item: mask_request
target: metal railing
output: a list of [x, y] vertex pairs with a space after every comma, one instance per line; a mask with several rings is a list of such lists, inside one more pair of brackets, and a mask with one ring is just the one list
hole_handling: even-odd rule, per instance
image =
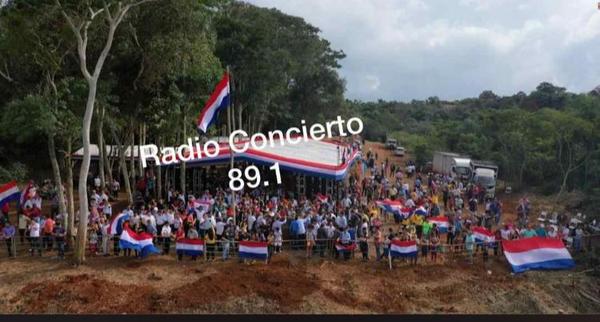
[[[2, 258], [26, 256], [58, 257], [58, 247], [61, 243], [50, 236], [42, 236], [36, 239], [28, 237], [21, 238], [17, 236], [10, 239], [10, 244], [1, 239], [0, 261]], [[437, 256], [450, 259], [479, 255], [487, 252], [489, 256], [503, 256], [501, 242], [474, 243], [472, 252], [466, 249], [465, 244], [461, 243], [439, 243], [434, 250], [431, 245], [417, 244], [418, 252], [418, 257], [429, 256], [433, 249]], [[343, 258], [335, 247], [335, 241], [331, 239], [322, 240], [316, 240], [311, 252], [307, 252], [306, 240], [282, 240], [280, 247], [269, 243], [269, 258], [280, 252], [288, 253], [295, 256], [333, 258]], [[202, 258], [206, 260], [213, 259], [226, 259], [238, 258], [239, 241], [226, 241], [218, 240], [210, 250], [206, 242]], [[572, 252], [589, 251], [600, 246], [600, 234], [595, 235], [585, 235], [579, 240], [575, 239], [566, 245]], [[176, 244], [175, 240], [170, 239], [167, 247], [165, 246], [164, 239], [160, 237], [155, 237], [154, 244], [164, 255], [177, 258]], [[129, 256], [136, 256], [135, 252], [122, 249], [118, 246], [118, 238], [108, 238], [107, 243], [108, 255]], [[99, 239], [96, 246], [88, 242], [86, 250], [86, 256], [104, 256], [103, 239]], [[377, 246], [373, 240], [367, 241], [368, 260], [376, 259], [377, 249], [378, 246], [381, 254], [385, 252], [385, 243], [381, 243]], [[350, 258], [362, 258], [362, 253], [359, 241], [355, 241], [357, 245], [356, 249], [350, 253]], [[64, 241], [64, 252], [68, 255], [71, 251]]]

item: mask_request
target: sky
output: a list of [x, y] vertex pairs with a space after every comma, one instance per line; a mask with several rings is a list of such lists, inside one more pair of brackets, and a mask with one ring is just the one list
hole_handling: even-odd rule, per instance
[[334, 49], [343, 50], [347, 56], [341, 63], [340, 75], [346, 80], [346, 97], [365, 101], [381, 99], [407, 101], [435, 96], [450, 100], [478, 96], [483, 90], [491, 90], [499, 95], [511, 95], [521, 91], [529, 93], [541, 82], [547, 81], [573, 92], [588, 92], [600, 84], [600, 12], [597, 1], [584, 0], [355, 0], [245, 0], [261, 7], [276, 8], [287, 14], [302, 17], [309, 23], [321, 29], [322, 37], [330, 41]]

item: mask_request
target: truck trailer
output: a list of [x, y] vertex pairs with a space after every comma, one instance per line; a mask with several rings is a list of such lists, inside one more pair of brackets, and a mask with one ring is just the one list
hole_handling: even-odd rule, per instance
[[462, 180], [470, 180], [472, 174], [470, 161], [471, 161], [469, 156], [461, 155], [456, 153], [446, 152], [434, 152], [433, 159], [433, 171], [455, 178]]

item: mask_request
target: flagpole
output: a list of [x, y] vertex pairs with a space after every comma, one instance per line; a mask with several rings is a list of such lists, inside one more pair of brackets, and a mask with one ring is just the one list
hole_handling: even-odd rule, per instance
[[[233, 97], [232, 93], [233, 83], [231, 75], [229, 66], [227, 66], [227, 74], [229, 78], [229, 95], [227, 113], [227, 119], [229, 135], [230, 137], [233, 131], [232, 124], [232, 113], [231, 113]], [[233, 220], [234, 226], [237, 226], [236, 217], [236, 199], [235, 201], [236, 196], [235, 191], [232, 190], [232, 208]], [[230, 148], [230, 170], [234, 168], [234, 151]]]

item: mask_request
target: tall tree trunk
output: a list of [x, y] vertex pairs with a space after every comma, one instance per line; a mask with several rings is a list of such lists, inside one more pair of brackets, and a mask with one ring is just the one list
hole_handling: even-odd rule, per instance
[[124, 181], [125, 188], [127, 193], [128, 199], [129, 204], [133, 204], [133, 197], [130, 183], [129, 179], [129, 175], [127, 167], [125, 152], [126, 150], [125, 146], [119, 138], [113, 125], [111, 124], [110, 128], [113, 139], [117, 145], [119, 152], [119, 164]]
[[144, 171], [141, 158], [141, 147], [144, 143], [144, 125], [142, 121], [139, 126], [138, 128], [139, 132], [138, 144], [137, 149], [138, 156], [140, 156], [138, 159], [138, 172], [140, 176], [144, 177]]
[[136, 170], [136, 166], [134, 157], [135, 145], [135, 131], [136, 130], [132, 129], [132, 134], [130, 138], [130, 145], [129, 149], [130, 153], [130, 175], [131, 185], [135, 190], [136, 186], [136, 176], [137, 178]]
[[[104, 156], [105, 172], [107, 178], [108, 186], [112, 185], [113, 179], [113, 173], [112, 175], [114, 161], [112, 161], [113, 155], [113, 147], [114, 146], [110, 145], [110, 149], [108, 151]], [[103, 138], [103, 142], [106, 146], [106, 142]]]
[[[181, 192], [185, 197], [186, 193], [186, 163], [184, 162], [180, 162], [180, 186]], [[183, 107], [183, 117], [182, 138], [182, 143], [185, 139], [186, 141], [187, 127], [187, 118], [186, 107]]]
[[[163, 196], [162, 191], [163, 184], [162, 183], [162, 168], [158, 163], [156, 166], [157, 170], [156, 187], [156, 196], [159, 201]], [[161, 136], [158, 136], [157, 140], [157, 144], [160, 149], [161, 146]]]
[[[137, 2], [124, 5], [120, 2], [116, 3], [116, 8], [110, 7], [105, 3], [104, 8], [95, 11], [89, 6], [89, 18], [87, 10], [84, 22], [77, 22], [77, 27], [73, 20], [65, 10], [59, 0], [54, 0], [57, 6], [66, 20], [76, 40], [79, 65], [81, 72], [87, 83], [88, 87], [88, 94], [83, 121], [82, 132], [83, 156], [80, 171], [78, 188], [80, 212], [80, 218], [74, 257], [77, 264], [82, 264], [85, 260], [85, 248], [87, 237], [88, 214], [87, 177], [89, 171], [91, 158], [90, 153], [90, 136], [91, 124], [93, 116], [97, 90], [97, 83], [106, 59], [111, 49], [117, 27], [122, 21], [131, 7], [139, 5], [150, 0], [141, 0]], [[98, 57], [93, 70], [90, 74], [87, 64], [88, 29], [97, 15], [103, 13], [108, 23], [108, 31], [104, 45]]]
[[[243, 127], [242, 116], [243, 106], [240, 102], [238, 109], [238, 125], [240, 129]], [[253, 133], [255, 132], [250, 132]]]
[[55, 139], [53, 134], [48, 134], [48, 145], [49, 155], [53, 172], [54, 179], [57, 188], [59, 212], [63, 217], [64, 222], [63, 223], [66, 227], [67, 214], [65, 198], [63, 191], [63, 184], [58, 161], [56, 153]]
[[75, 215], [74, 192], [73, 174], [72, 151], [72, 138], [69, 137], [67, 140], [67, 145], [65, 159], [66, 177], [66, 186], [68, 202], [68, 215], [67, 232], [69, 245], [74, 246], [74, 233]]
[[[166, 168], [165, 170], [165, 174], [164, 178], [165, 182], [165, 191], [168, 192], [171, 186], [169, 181], [170, 179], [169, 172], [170, 174], [169, 168]], [[167, 193], [164, 194], [167, 195]]]
[[87, 176], [89, 172], [91, 158], [90, 151], [90, 132], [96, 95], [97, 85], [97, 78], [90, 78], [88, 81], [88, 96], [84, 115], [82, 131], [83, 156], [79, 176], [78, 188], [79, 206], [79, 224], [77, 234], [77, 238], [74, 257], [77, 264], [82, 264], [85, 260], [85, 252], [87, 237], [88, 214], [89, 208], [87, 190]]
[[103, 135], [104, 108], [99, 104], [97, 111], [98, 116], [97, 120], [96, 131], [99, 153], [99, 166], [98, 166], [101, 183], [101, 190], [105, 189], [106, 185], [105, 166], [105, 147]]

